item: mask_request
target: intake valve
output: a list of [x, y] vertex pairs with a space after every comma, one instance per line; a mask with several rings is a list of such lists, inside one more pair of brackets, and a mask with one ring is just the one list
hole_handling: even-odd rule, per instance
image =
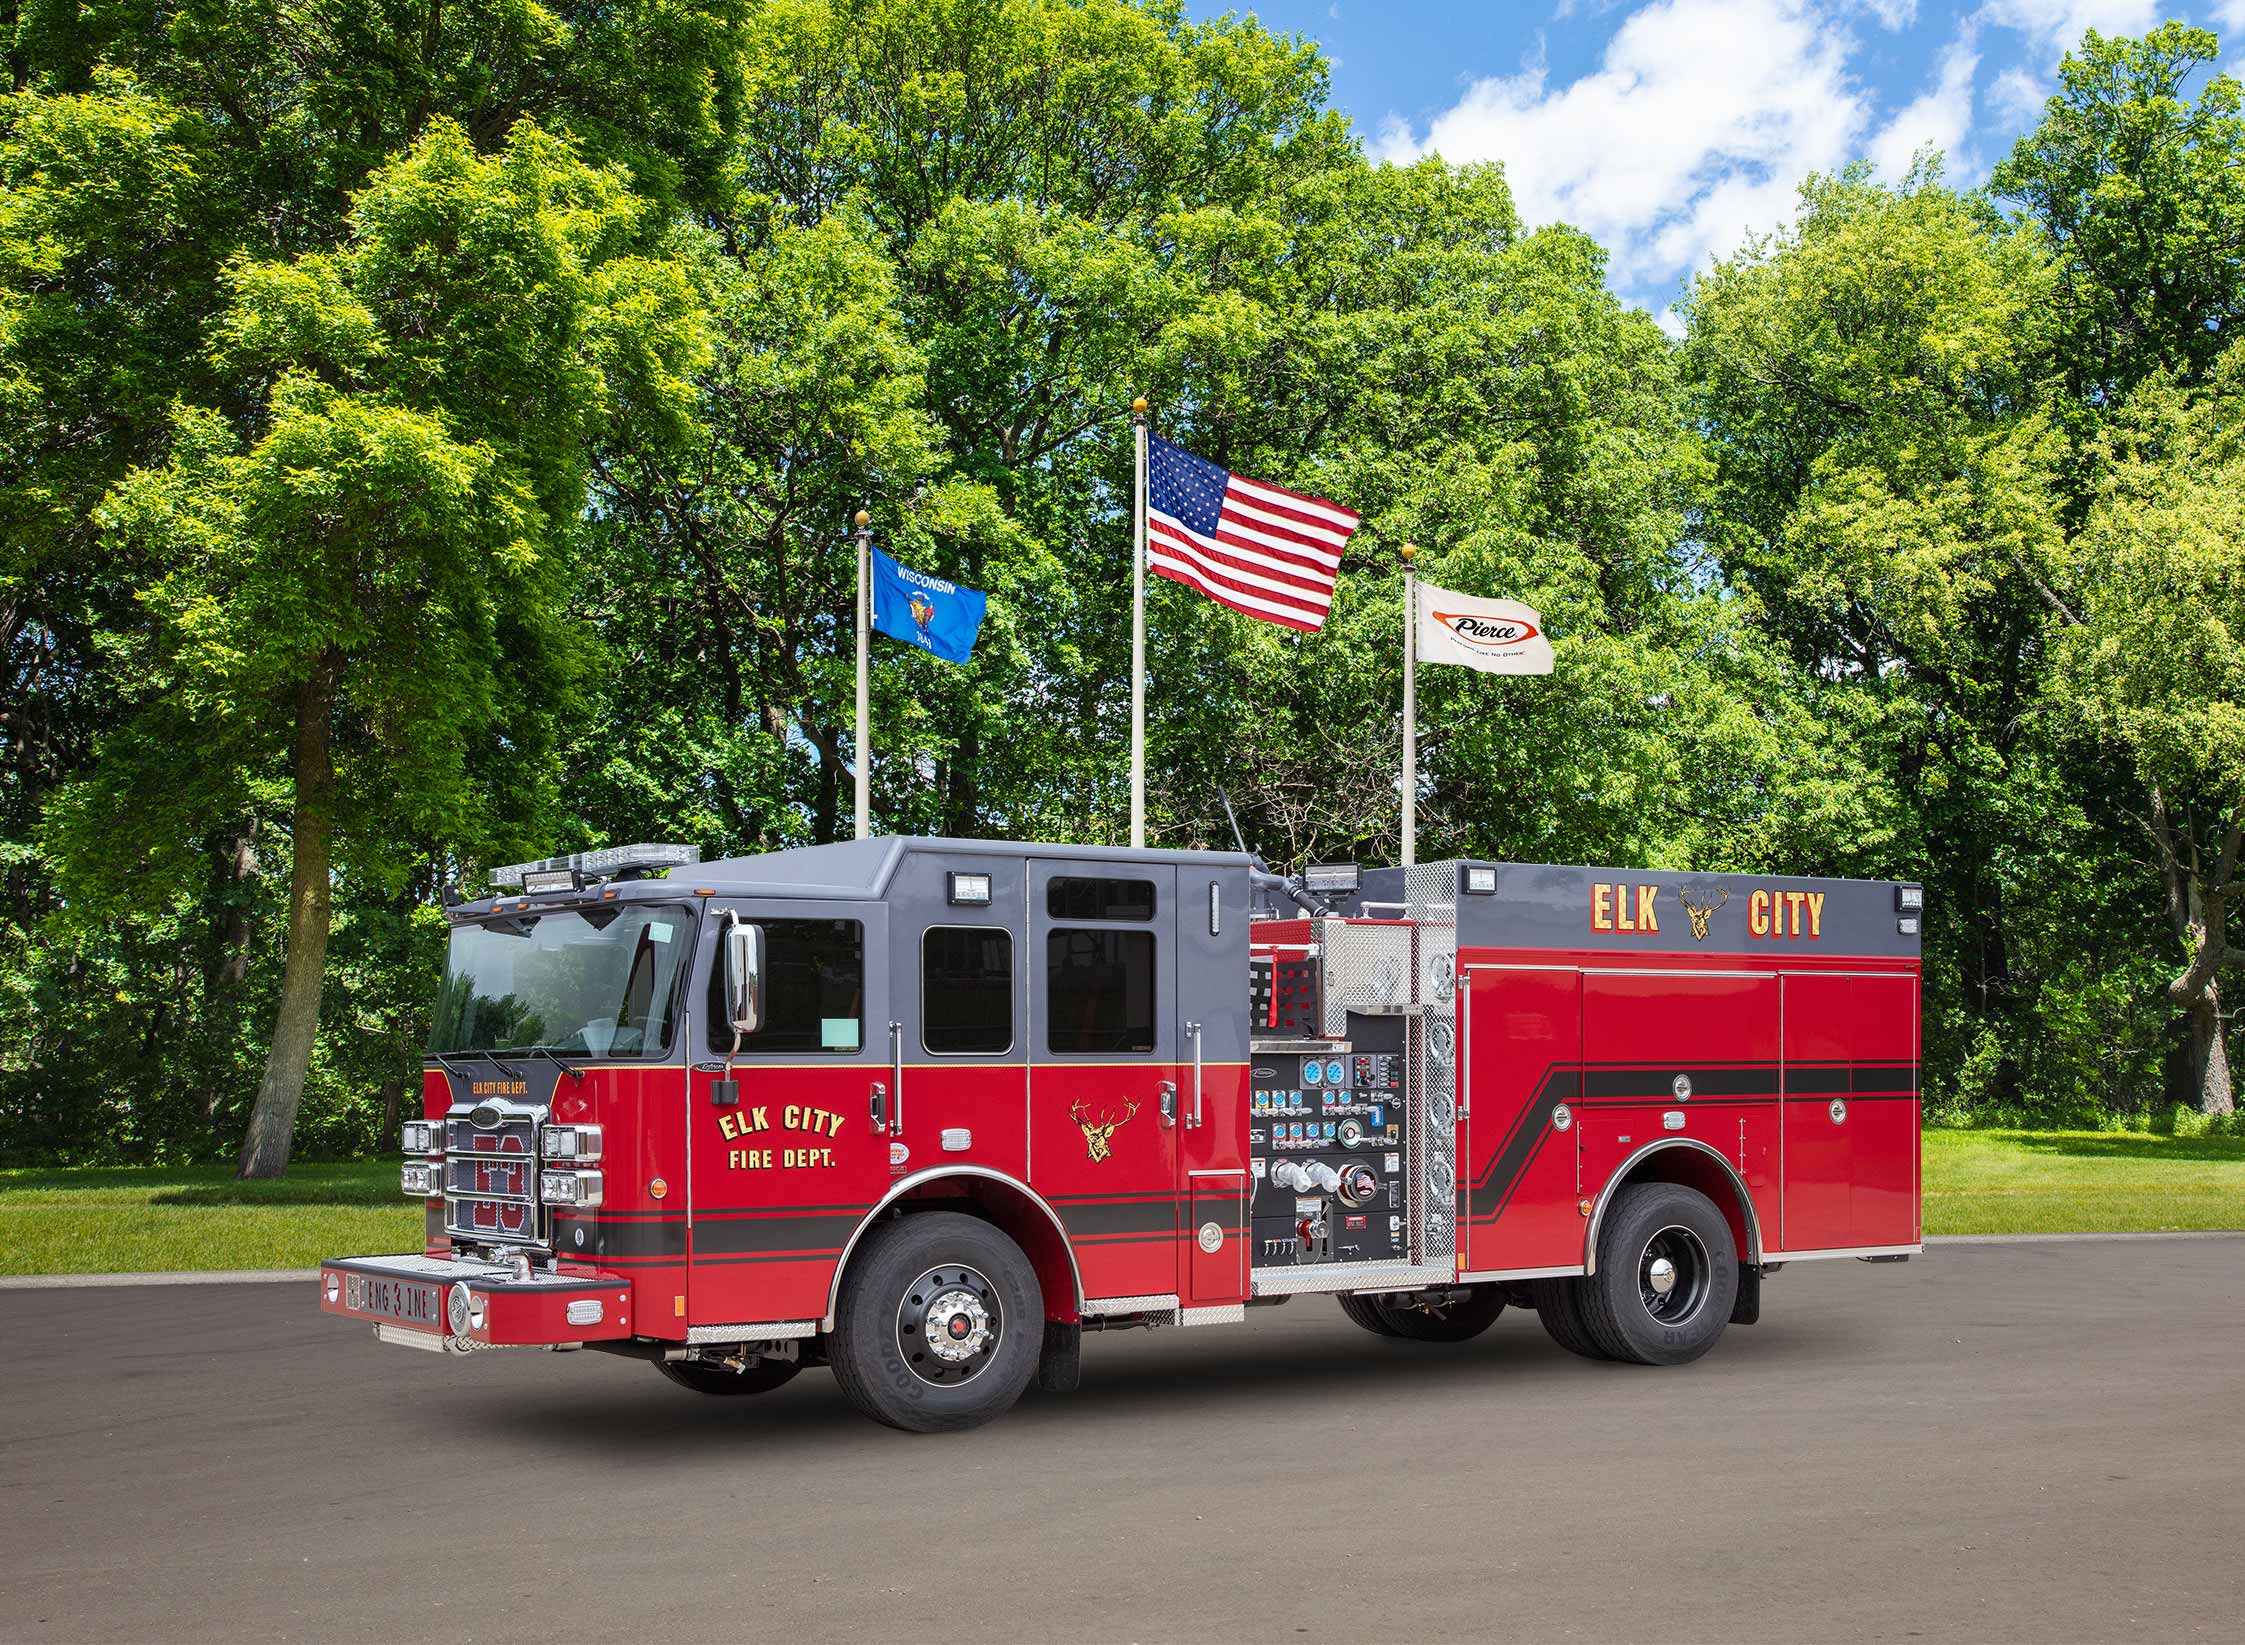
[[1360, 1207], [1376, 1197], [1380, 1188], [1380, 1180], [1377, 1173], [1364, 1163], [1358, 1162], [1349, 1165], [1340, 1172], [1339, 1195], [1343, 1203], [1351, 1207]]

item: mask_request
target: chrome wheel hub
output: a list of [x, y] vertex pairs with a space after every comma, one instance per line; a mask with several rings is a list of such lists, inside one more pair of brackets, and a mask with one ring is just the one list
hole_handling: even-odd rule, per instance
[[1637, 1263], [1638, 1294], [1646, 1313], [1658, 1326], [1674, 1328], [1699, 1315], [1711, 1291], [1714, 1271], [1707, 1249], [1693, 1229], [1673, 1224], [1657, 1230], [1646, 1242]]
[[986, 1347], [991, 1337], [989, 1314], [978, 1296], [964, 1289], [951, 1289], [941, 1293], [928, 1305], [924, 1327], [924, 1335], [930, 1351], [944, 1361], [956, 1363], [970, 1359]]
[[1003, 1335], [1003, 1311], [992, 1283], [980, 1271], [955, 1264], [927, 1270], [905, 1290], [896, 1315], [896, 1344], [902, 1362], [918, 1380], [937, 1386], [954, 1386], [970, 1380], [990, 1364]]

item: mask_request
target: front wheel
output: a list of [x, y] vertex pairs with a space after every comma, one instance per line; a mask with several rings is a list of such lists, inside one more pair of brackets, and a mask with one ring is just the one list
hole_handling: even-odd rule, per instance
[[925, 1212], [883, 1223], [864, 1239], [845, 1279], [829, 1356], [843, 1393], [865, 1414], [886, 1425], [914, 1432], [958, 1431], [987, 1421], [1012, 1407], [1035, 1375], [1044, 1338], [1044, 1304], [1033, 1268], [1016, 1244], [993, 1225], [957, 1212]]
[[737, 1372], [708, 1361], [656, 1361], [657, 1368], [667, 1380], [695, 1392], [707, 1395], [730, 1396], [756, 1394], [774, 1390], [793, 1380], [802, 1368], [798, 1362], [763, 1356]]
[[1707, 1196], [1678, 1184], [1650, 1182], [1632, 1185], [1619, 1193], [1599, 1234], [1597, 1273], [1581, 1284], [1581, 1319], [1596, 1343], [1612, 1358], [1650, 1365], [1678, 1365], [1698, 1358], [1712, 1347], [1728, 1323], [1739, 1293], [1737, 1250], [1726, 1218]]

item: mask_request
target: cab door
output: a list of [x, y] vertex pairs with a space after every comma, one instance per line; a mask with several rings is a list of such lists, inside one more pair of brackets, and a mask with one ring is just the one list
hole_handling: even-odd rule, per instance
[[1175, 910], [1176, 872], [1172, 866], [1095, 860], [1031, 859], [1028, 865], [1029, 1179], [1064, 1221], [1088, 1298], [1178, 1295], [1178, 1210], [1180, 1155], [1178, 965]]
[[[801, 900], [758, 905], [717, 902], [704, 922], [689, 1062], [686, 1182], [676, 1185], [687, 1197], [690, 1283], [674, 1319], [693, 1325], [817, 1318], [824, 1315], [835, 1264], [851, 1232], [892, 1183], [890, 1140], [874, 1122], [875, 1090], [891, 1081], [887, 1023], [894, 1017], [888, 976], [889, 910], [878, 902]], [[735, 1049], [716, 990], [718, 938], [730, 911], [765, 930], [765, 1022]]]

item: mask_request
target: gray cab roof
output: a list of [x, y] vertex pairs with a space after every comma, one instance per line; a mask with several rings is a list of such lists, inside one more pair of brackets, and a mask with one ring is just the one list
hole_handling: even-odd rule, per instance
[[673, 870], [667, 884], [729, 892], [837, 899], [874, 899], [884, 895], [906, 853], [1080, 861], [1105, 864], [1162, 863], [1246, 868], [1251, 860], [1241, 853], [913, 836], [889, 836], [794, 848], [771, 853], [709, 862]]

